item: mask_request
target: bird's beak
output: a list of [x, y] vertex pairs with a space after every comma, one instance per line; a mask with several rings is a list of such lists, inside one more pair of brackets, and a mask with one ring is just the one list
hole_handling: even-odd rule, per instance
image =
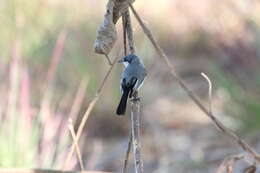
[[122, 63], [125, 62], [124, 57], [122, 60], [121, 58], [118, 62], [118, 63]]

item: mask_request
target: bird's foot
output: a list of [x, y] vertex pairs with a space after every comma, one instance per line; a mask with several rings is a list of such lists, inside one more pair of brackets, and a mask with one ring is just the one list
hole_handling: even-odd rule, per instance
[[141, 101], [141, 97], [135, 97], [130, 100], [134, 102]]

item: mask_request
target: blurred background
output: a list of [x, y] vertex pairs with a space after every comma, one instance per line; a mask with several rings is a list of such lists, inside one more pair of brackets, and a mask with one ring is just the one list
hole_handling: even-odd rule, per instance
[[[93, 50], [93, 45], [96, 35], [96, 30], [102, 22], [107, 0], [8, 0], [0, 2], [0, 97], [0, 167], [8, 167], [62, 169], [72, 141], [67, 127], [68, 117], [72, 117], [76, 130], [85, 111], [109, 68], [104, 56], [95, 54]], [[199, 73], [204, 72], [209, 76], [213, 84], [213, 112], [225, 125], [233, 130], [253, 146], [256, 150], [260, 152], [260, 48], [260, 2], [256, 0], [203, 0], [199, 1], [195, 0], [184, 1], [180, 0], [136, 0], [134, 6], [150, 28], [181, 76], [207, 107], [208, 103], [208, 83]], [[196, 106], [170, 75], [165, 65], [159, 58], [151, 44], [134, 18], [132, 18], [137, 54], [142, 58], [149, 73], [141, 91], [142, 131], [142, 148], [145, 172], [162, 173], [172, 172], [185, 173], [201, 173], [214, 172], [225, 157], [240, 153], [241, 149], [217, 129], [214, 125]], [[118, 117], [114, 113], [120, 98], [119, 79], [123, 66], [117, 65], [107, 83], [103, 95], [97, 103], [87, 123], [80, 141], [80, 145], [86, 169], [91, 170], [120, 171], [122, 166], [127, 146], [130, 126], [130, 116]], [[118, 39], [110, 57], [123, 56], [121, 21], [117, 23]], [[75, 154], [72, 161], [65, 168], [80, 170]], [[239, 173], [247, 164], [241, 161], [235, 168]], [[133, 169], [132, 154], [129, 169]]]

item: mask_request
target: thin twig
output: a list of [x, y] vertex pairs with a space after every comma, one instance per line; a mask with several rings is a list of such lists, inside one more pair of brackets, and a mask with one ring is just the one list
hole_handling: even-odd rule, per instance
[[201, 73], [202, 77], [204, 77], [206, 80], [208, 84], [208, 90], [209, 104], [209, 112], [212, 112], [212, 83], [210, 79], [205, 73]]
[[179, 76], [175, 71], [173, 64], [170, 61], [161, 48], [158, 44], [151, 32], [145, 24], [137, 13], [133, 6], [129, 2], [129, 5], [132, 11], [138, 22], [149, 39], [160, 57], [164, 60], [168, 67], [170, 72], [175, 80], [177, 80], [180, 85], [185, 91], [187, 94], [194, 102], [214, 123], [221, 131], [233, 139], [238, 145], [242, 147], [243, 150], [249, 153], [259, 162], [260, 162], [260, 157], [245, 141], [240, 138], [233, 132], [229, 129], [227, 128], [210, 112], [207, 109], [200, 101], [194, 93], [189, 89], [185, 83]]
[[242, 154], [238, 154], [240, 155], [231, 156], [225, 159], [224, 160], [215, 172], [216, 173], [220, 173], [224, 172], [225, 169], [227, 173], [232, 173], [236, 162], [244, 158], [245, 156]]
[[82, 105], [82, 103], [84, 100], [86, 90], [88, 83], [88, 79], [83, 79], [80, 84], [78, 89], [74, 100], [70, 111], [69, 116], [70, 117], [75, 121], [76, 117], [76, 114], [77, 116], [79, 112]]
[[108, 55], [106, 54], [104, 54], [107, 60], [109, 65], [112, 66], [112, 63]]
[[134, 157], [135, 165], [135, 173], [143, 173], [143, 162], [141, 154], [140, 134], [140, 101], [138, 98], [137, 93], [135, 93], [133, 99], [132, 98], [131, 110], [131, 114], [132, 126], [131, 124], [132, 132], [132, 140]]
[[[82, 119], [80, 124], [76, 135], [76, 140], [74, 141], [78, 142], [80, 137], [81, 137], [83, 130], [84, 127], [88, 119], [89, 115], [93, 109], [96, 103], [100, 97], [100, 95], [101, 95], [108, 78], [110, 75], [116, 63], [119, 58], [119, 56], [117, 56], [114, 60], [111, 67], [110, 67], [103, 80], [99, 88], [98, 89], [96, 94], [92, 101], [90, 103]], [[70, 151], [67, 157], [65, 163], [64, 161], [63, 169], [65, 169], [66, 164], [70, 161], [75, 149], [75, 147], [74, 143], [73, 143]]]
[[128, 143], [127, 150], [126, 154], [123, 168], [122, 173], [126, 173], [127, 166], [129, 158], [130, 150], [131, 152], [132, 140], [132, 130], [130, 130], [129, 141]]
[[73, 142], [76, 147], [76, 151], [77, 155], [80, 165], [82, 171], [86, 170], [84, 168], [84, 166], [81, 153], [79, 147], [79, 146], [76, 140], [76, 136], [74, 128], [72, 121], [71, 117], [70, 119], [69, 117], [68, 126], [68, 127], [70, 131], [73, 141]]

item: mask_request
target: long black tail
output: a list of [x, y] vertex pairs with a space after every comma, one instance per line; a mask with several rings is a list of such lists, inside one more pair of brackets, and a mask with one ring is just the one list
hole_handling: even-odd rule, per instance
[[126, 111], [127, 101], [130, 90], [126, 88], [127, 89], [124, 89], [120, 102], [117, 108], [116, 114], [119, 115], [124, 115]]

